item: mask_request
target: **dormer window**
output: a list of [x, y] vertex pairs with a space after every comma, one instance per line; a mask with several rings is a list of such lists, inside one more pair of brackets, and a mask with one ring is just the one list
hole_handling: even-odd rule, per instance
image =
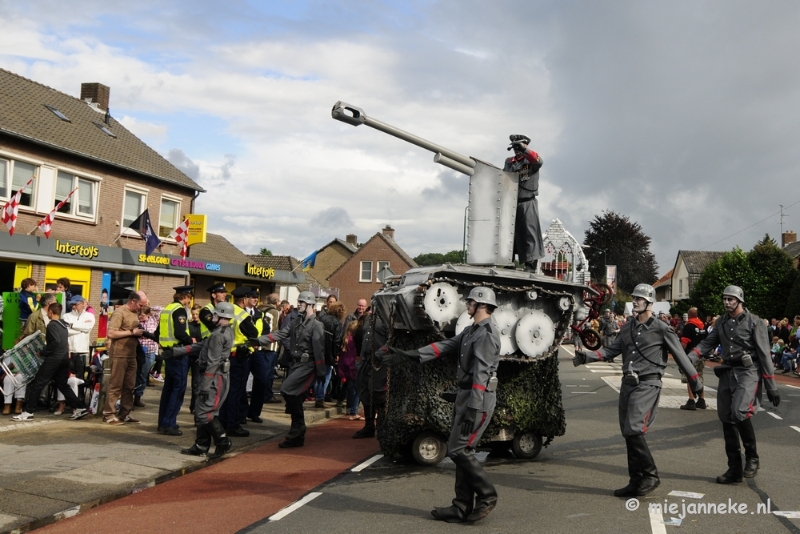
[[72, 122], [69, 118], [56, 108], [50, 105], [45, 104], [44, 106], [48, 109], [61, 120], [67, 122]]

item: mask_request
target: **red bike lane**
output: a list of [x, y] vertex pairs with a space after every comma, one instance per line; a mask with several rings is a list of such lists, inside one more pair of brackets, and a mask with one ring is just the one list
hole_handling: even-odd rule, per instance
[[363, 421], [352, 421], [341, 418], [308, 429], [304, 448], [280, 449], [277, 440], [189, 474], [92, 509], [76, 516], [45, 527], [39, 532], [56, 533], [113, 532], [124, 533], [168, 532], [172, 534], [235, 532], [275, 513], [298, 499], [309, 491], [378, 452], [379, 448], [375, 439], [352, 440], [352, 434], [363, 426]]

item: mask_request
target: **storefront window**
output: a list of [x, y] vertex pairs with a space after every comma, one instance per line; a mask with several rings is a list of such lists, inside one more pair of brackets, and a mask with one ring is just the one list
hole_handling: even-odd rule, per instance
[[137, 273], [122, 271], [110, 271], [111, 276], [109, 302], [113, 306], [125, 304], [131, 292], [136, 290], [137, 282]]

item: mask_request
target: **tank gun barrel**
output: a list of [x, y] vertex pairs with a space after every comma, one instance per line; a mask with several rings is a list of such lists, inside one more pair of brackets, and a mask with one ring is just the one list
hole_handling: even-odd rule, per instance
[[434, 162], [441, 164], [459, 172], [470, 176], [474, 175], [475, 160], [410, 133], [373, 118], [367, 116], [361, 108], [339, 101], [334, 104], [332, 111], [332, 118], [356, 126], [363, 124], [435, 153]]

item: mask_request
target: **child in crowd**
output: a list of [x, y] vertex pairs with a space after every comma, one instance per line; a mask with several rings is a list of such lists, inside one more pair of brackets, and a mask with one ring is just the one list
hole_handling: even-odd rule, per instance
[[23, 325], [26, 322], [32, 312], [36, 310], [38, 303], [37, 294], [37, 284], [35, 280], [31, 278], [26, 278], [21, 281], [21, 287], [19, 303], [20, 312], [19, 317]]

